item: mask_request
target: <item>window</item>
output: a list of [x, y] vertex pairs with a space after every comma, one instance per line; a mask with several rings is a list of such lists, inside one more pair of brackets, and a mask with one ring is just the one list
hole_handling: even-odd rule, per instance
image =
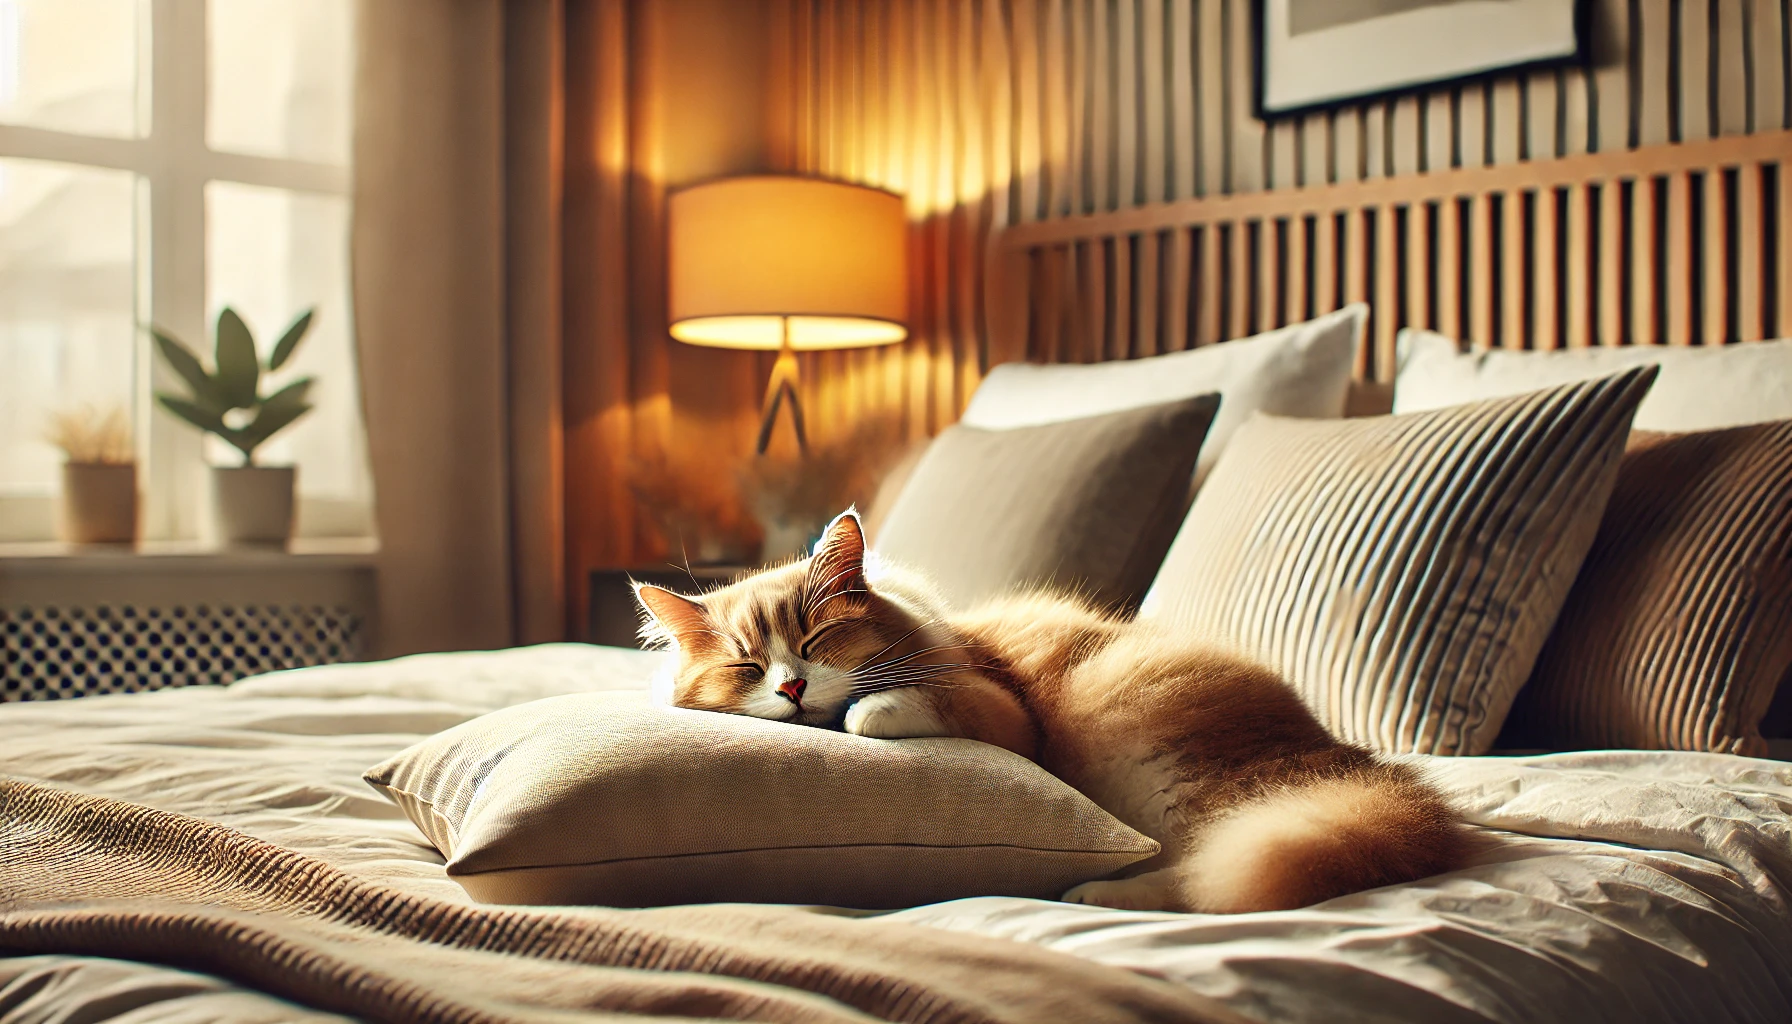
[[212, 323], [226, 304], [243, 314], [266, 353], [285, 325], [307, 306], [318, 312], [299, 355], [271, 381], [311, 373], [315, 410], [258, 451], [258, 461], [299, 465], [299, 533], [313, 536], [369, 534], [371, 498], [360, 419], [348, 276], [349, 180], [354, 0], [0, 0], [0, 541], [50, 538], [61, 455], [41, 438], [51, 411], [84, 405], [124, 407], [135, 424], [146, 539], [187, 539], [202, 535], [205, 462], [233, 463], [234, 451], [159, 410], [150, 395], [177, 382], [153, 355], [144, 325], [154, 322], [209, 355]]

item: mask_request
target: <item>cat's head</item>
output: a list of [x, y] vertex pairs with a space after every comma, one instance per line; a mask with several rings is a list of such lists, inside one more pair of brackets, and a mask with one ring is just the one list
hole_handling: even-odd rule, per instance
[[767, 569], [695, 598], [639, 583], [634, 590], [643, 611], [643, 637], [674, 652], [670, 698], [673, 705], [825, 727], [839, 727], [850, 702], [877, 689], [922, 682], [932, 664], [951, 659], [937, 639], [938, 613], [911, 588], [873, 579], [880, 573], [868, 571], [865, 539], [856, 512], [850, 510], [835, 519], [809, 558]]

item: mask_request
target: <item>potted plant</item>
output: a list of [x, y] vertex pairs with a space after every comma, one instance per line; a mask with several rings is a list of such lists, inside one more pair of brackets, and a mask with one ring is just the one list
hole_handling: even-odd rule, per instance
[[219, 313], [215, 330], [213, 369], [208, 371], [194, 352], [162, 330], [151, 328], [159, 353], [192, 390], [188, 397], [158, 392], [156, 398], [168, 411], [202, 430], [218, 436], [243, 453], [241, 466], [211, 468], [213, 517], [220, 539], [231, 544], [283, 544], [291, 537], [296, 469], [291, 466], [260, 466], [254, 462], [255, 449], [312, 408], [305, 400], [314, 378], [304, 376], [267, 395], [261, 394], [263, 372], [277, 371], [288, 362], [310, 325], [314, 310], [307, 310], [291, 323], [273, 347], [264, 368], [247, 324], [228, 306]]
[[52, 414], [46, 439], [65, 453], [59, 511], [59, 532], [64, 540], [75, 543], [134, 543], [137, 533], [137, 499], [136, 470], [129, 419], [123, 407], [115, 406], [104, 412], [89, 406]]

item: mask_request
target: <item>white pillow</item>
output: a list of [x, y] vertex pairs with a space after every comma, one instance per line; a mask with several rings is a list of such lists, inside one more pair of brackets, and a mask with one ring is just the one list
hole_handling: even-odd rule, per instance
[[1545, 351], [1463, 351], [1456, 340], [1432, 332], [1407, 328], [1399, 334], [1394, 404], [1395, 413], [1421, 411], [1516, 394], [1609, 375], [1632, 366], [1654, 363], [1662, 367], [1657, 380], [1637, 412], [1634, 429], [1679, 432], [1719, 429], [1792, 418], [1792, 339], [1714, 346], [1628, 346]]
[[1368, 312], [1367, 305], [1355, 304], [1321, 317], [1247, 338], [1153, 357], [1088, 364], [1043, 365], [1010, 363], [995, 367], [977, 390], [959, 422], [967, 426], [994, 430], [1043, 425], [1219, 392], [1222, 401], [1199, 457], [1194, 479], [1203, 479], [1232, 433], [1255, 411], [1300, 418], [1342, 418], [1357, 348]]

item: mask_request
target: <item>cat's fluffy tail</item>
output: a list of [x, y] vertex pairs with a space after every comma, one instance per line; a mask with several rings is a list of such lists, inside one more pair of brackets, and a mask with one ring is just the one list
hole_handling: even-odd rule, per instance
[[1232, 810], [1202, 830], [1191, 852], [1183, 859], [1179, 882], [1181, 901], [1191, 910], [1210, 913], [1234, 913], [1298, 908], [1357, 891], [1409, 881], [1455, 869], [1469, 857], [1472, 840], [1459, 819], [1427, 785], [1384, 764], [1377, 770], [1286, 786]]

